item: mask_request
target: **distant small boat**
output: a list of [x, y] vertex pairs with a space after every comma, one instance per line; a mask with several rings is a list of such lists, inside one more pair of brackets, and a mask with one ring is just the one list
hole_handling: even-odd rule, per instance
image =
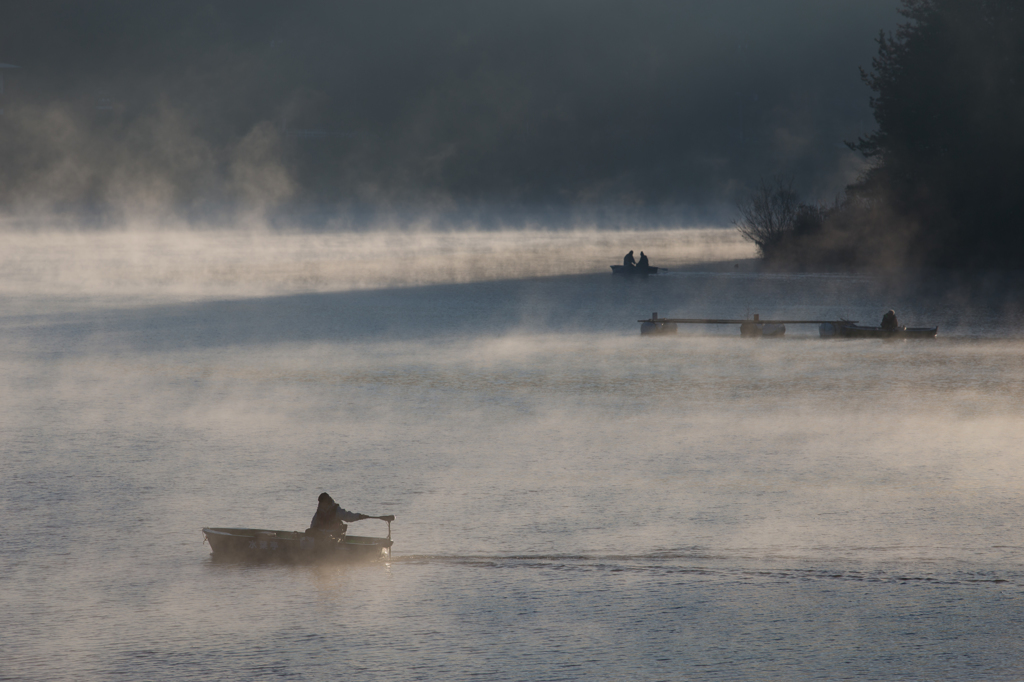
[[646, 276], [656, 274], [661, 270], [666, 270], [666, 268], [661, 268], [650, 266], [643, 267], [619, 265], [612, 265], [611, 268], [614, 274], [626, 276]]
[[307, 533], [292, 531], [239, 528], [202, 528], [205, 539], [209, 543], [215, 560], [296, 563], [373, 561], [389, 556], [392, 544], [389, 521], [388, 538], [346, 535], [340, 538], [323, 533]]
[[938, 327], [899, 327], [894, 330], [879, 327], [863, 326], [851, 323], [832, 322], [819, 324], [819, 335], [823, 337], [860, 338], [903, 339], [935, 339]]

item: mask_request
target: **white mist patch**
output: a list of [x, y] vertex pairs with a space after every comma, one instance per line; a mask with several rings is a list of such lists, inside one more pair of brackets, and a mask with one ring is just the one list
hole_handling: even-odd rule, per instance
[[529, 229], [492, 231], [384, 231], [329, 233], [310, 233], [231, 230], [17, 231], [0, 233], [0, 296], [92, 296], [154, 300], [250, 297], [309, 292], [344, 291], [609, 272], [609, 265], [619, 264], [627, 251], [646, 252], [655, 266], [668, 267], [701, 262], [751, 258], [755, 249], [730, 228], [671, 229], [610, 231], [594, 229], [560, 230]]
[[[643, 553], [689, 547], [756, 558], [783, 555], [807, 562], [845, 556], [858, 565], [890, 560], [993, 557], [999, 545], [1022, 547], [1021, 532], [1007, 524], [1020, 507], [1024, 468], [1014, 453], [1020, 438], [1024, 348], [1018, 343], [934, 347], [804, 341], [774, 344], [706, 337], [652, 345], [632, 337], [577, 334], [467, 338], [438, 343], [412, 342], [301, 344], [179, 352], [38, 358], [29, 372], [23, 363], [0, 364], [0, 373], [21, 389], [3, 401], [12, 441], [26, 442], [35, 454], [7, 462], [30, 476], [52, 478], [78, 471], [94, 472], [59, 494], [85, 515], [131, 526], [136, 495], [171, 525], [165, 532], [183, 544], [199, 525], [279, 526], [300, 530], [321, 487], [362, 512], [399, 514], [400, 554]], [[111, 476], [127, 492], [115, 501], [101, 493]]]

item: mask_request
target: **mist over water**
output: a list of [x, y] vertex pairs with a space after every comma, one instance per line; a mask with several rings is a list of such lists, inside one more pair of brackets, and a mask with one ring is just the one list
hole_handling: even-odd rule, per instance
[[[1024, 545], [1021, 517], [1024, 360], [1019, 284], [1010, 279], [883, 281], [868, 276], [758, 273], [750, 267], [751, 248], [726, 230], [535, 230], [488, 233], [383, 230], [358, 234], [249, 231], [8, 232], [0, 235], [0, 511], [7, 525], [0, 557], [0, 678], [7, 679], [527, 679], [1019, 679]], [[392, 561], [368, 566], [283, 567], [212, 563], [199, 529], [208, 525], [303, 530], [323, 489], [350, 510], [396, 516]], [[877, 320], [891, 306], [905, 324], [939, 324], [936, 342], [824, 341], [813, 327], [791, 327], [783, 340], [742, 340], [734, 328], [689, 327], [673, 338], [639, 338], [637, 320], [651, 315]], [[638, 282], [614, 278], [608, 269], [628, 249], [644, 250], [669, 273]], [[364, 520], [352, 532], [383, 535], [384, 523]]]
[[594, 228], [442, 231], [425, 226], [400, 229], [383, 225], [371, 231], [308, 233], [264, 229], [175, 229], [130, 224], [122, 231], [27, 230], [0, 232], [0, 267], [4, 273], [0, 293], [21, 296], [112, 296], [119, 304], [142, 297], [156, 301], [243, 297], [401, 287], [605, 272], [638, 243], [657, 253], [661, 267], [753, 257], [755, 247], [729, 228], [599, 230]]

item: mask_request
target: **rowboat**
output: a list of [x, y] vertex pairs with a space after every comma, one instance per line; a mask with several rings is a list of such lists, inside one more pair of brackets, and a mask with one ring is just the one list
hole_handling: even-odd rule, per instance
[[938, 327], [898, 327], [894, 329], [887, 329], [880, 327], [863, 326], [851, 323], [842, 322], [820, 323], [819, 330], [819, 336], [824, 337], [857, 338], [906, 339], [935, 339]]
[[665, 270], [665, 268], [660, 268], [652, 266], [638, 267], [640, 266], [611, 265], [611, 267], [613, 274], [628, 276], [646, 276], [656, 274], [661, 270]]
[[388, 538], [347, 535], [336, 537], [323, 532], [309, 531], [304, 532], [247, 528], [204, 527], [202, 531], [211, 548], [214, 560], [295, 563], [375, 561], [389, 557], [392, 544], [389, 521]]

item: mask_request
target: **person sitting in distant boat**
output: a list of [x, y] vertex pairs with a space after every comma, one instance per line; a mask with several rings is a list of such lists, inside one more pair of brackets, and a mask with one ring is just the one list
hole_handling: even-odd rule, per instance
[[898, 328], [898, 324], [897, 317], [894, 311], [891, 309], [885, 313], [882, 319], [881, 328], [886, 331], [896, 331]]
[[644, 269], [649, 267], [649, 261], [647, 256], [641, 251], [640, 257], [637, 263], [637, 269]]
[[623, 260], [623, 264], [624, 268], [628, 269], [634, 267], [636, 264], [636, 262], [633, 255], [633, 251], [631, 249], [626, 255]]
[[367, 515], [348, 511], [340, 507], [328, 493], [324, 492], [318, 496], [318, 508], [310, 523], [310, 530], [320, 531], [336, 535], [344, 535], [346, 528], [345, 522], [351, 522], [369, 518]]

